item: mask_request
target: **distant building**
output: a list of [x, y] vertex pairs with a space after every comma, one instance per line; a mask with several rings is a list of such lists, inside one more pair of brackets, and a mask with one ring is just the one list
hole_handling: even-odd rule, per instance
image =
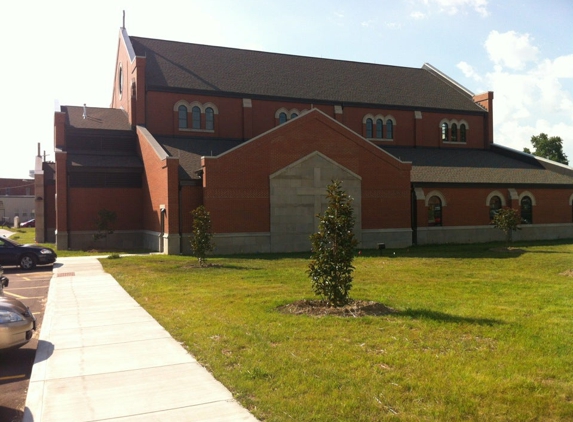
[[325, 189], [332, 179], [343, 180], [343, 188], [353, 196], [357, 220], [355, 230], [362, 248], [372, 248], [383, 242], [389, 247], [452, 242], [481, 242], [503, 239], [503, 234], [490, 225], [495, 211], [504, 206], [520, 209], [524, 224], [516, 239], [549, 239], [573, 237], [573, 168], [493, 144], [493, 92], [475, 95], [428, 64], [418, 69], [234, 49], [129, 36], [123, 27], [120, 32], [111, 109], [65, 105], [55, 116], [55, 164], [44, 164], [44, 173], [37, 176], [45, 198], [54, 198], [53, 207], [44, 201], [45, 216], [42, 231], [48, 237], [54, 237], [59, 248], [84, 249], [94, 247], [95, 220], [101, 208], [117, 212], [114, 234], [107, 237], [107, 247], [143, 248], [175, 254], [188, 252], [192, 209], [203, 204], [211, 214], [218, 253], [309, 251], [309, 235], [318, 228], [315, 215], [326, 209]]
[[0, 178], [0, 223], [5, 223], [12, 227], [14, 223], [14, 218], [18, 216], [20, 223], [35, 218], [35, 188], [33, 179], [20, 179]]

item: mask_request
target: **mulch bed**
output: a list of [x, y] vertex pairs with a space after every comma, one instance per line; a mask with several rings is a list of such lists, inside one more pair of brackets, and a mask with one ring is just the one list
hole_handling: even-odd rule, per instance
[[330, 306], [326, 301], [320, 300], [300, 300], [295, 302], [281, 306], [277, 309], [282, 313], [300, 315], [323, 316], [331, 315], [345, 317], [380, 316], [391, 314], [396, 312], [395, 310], [377, 302], [372, 301], [352, 300], [346, 305], [342, 307], [336, 307]]

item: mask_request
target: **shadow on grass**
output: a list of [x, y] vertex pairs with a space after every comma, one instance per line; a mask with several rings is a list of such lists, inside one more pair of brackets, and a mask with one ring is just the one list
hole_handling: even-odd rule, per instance
[[196, 263], [188, 264], [181, 267], [185, 269], [204, 270], [243, 270], [254, 271], [261, 270], [264, 268], [244, 266], [241, 265], [224, 263], [225, 264], [207, 262], [207, 266], [201, 267]]
[[407, 317], [414, 319], [418, 319], [431, 320], [439, 322], [472, 324], [477, 325], [485, 325], [489, 326], [505, 324], [505, 322], [496, 319], [463, 317], [426, 309], [407, 309], [403, 311], [397, 311], [392, 315]]

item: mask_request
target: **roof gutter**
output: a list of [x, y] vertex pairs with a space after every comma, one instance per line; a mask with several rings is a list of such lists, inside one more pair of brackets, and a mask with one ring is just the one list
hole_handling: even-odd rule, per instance
[[456, 88], [465, 94], [474, 97], [475, 95], [474, 93], [445, 74], [430, 64], [426, 62], [422, 67], [422, 69], [426, 70], [432, 73], [441, 78], [446, 80], [446, 82], [452, 85]]

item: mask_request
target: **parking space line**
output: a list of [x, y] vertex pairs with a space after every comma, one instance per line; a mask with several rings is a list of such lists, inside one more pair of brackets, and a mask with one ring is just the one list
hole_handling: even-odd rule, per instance
[[15, 294], [16, 293], [10, 293], [12, 292], [5, 291], [4, 293], [8, 295], [12, 296], [18, 299], [27, 299], [27, 297]]
[[47, 288], [50, 286], [48, 285], [44, 286], [40, 286], [22, 287], [12, 287], [10, 284], [10, 291], [17, 290], [35, 289]]

